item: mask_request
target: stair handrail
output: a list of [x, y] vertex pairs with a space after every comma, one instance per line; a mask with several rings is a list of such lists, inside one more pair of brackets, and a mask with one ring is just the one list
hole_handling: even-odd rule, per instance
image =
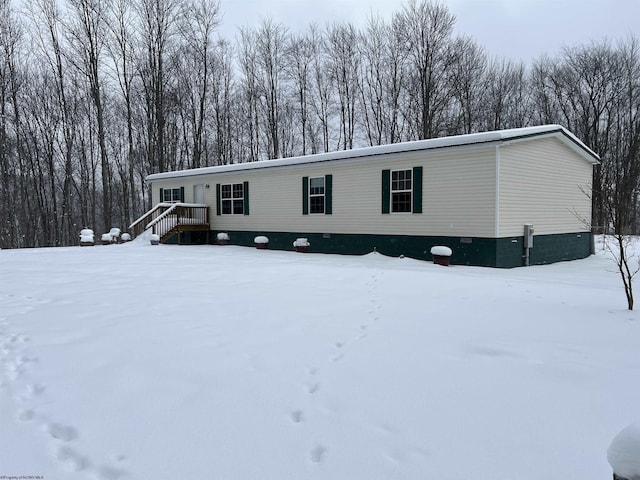
[[170, 203], [166, 203], [162, 202], [157, 204], [155, 204], [157, 205], [150, 210], [146, 212], [132, 223], [128, 228], [128, 229], [132, 229], [142, 222], [148, 217], [150, 216], [158, 210], [162, 208], [167, 208], [174, 204]]
[[165, 218], [169, 216], [169, 214], [175, 210], [179, 205], [178, 203], [172, 203], [174, 204], [170, 204], [170, 207], [158, 216], [155, 218], [145, 226], [144, 230], [148, 230], [148, 229], [153, 227], [154, 226], [160, 221]]
[[[181, 211], [196, 208], [202, 208], [207, 209], [207, 205], [203, 204], [176, 202], [161, 202], [132, 223], [129, 228], [134, 230], [136, 236], [151, 228], [153, 233], [156, 233], [156, 226], [161, 222], [166, 223], [170, 215], [176, 214], [175, 225], [168, 226], [170, 230], [175, 228], [180, 222]], [[160, 213], [158, 213], [159, 210], [164, 210]]]

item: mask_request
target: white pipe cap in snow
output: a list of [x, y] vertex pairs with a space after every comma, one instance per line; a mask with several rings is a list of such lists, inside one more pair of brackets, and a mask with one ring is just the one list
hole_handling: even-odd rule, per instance
[[449, 247], [443, 246], [433, 246], [430, 251], [432, 255], [445, 256], [449, 257], [452, 255], [452, 251]]
[[618, 433], [614, 438], [607, 451], [607, 459], [612, 468], [614, 473], [618, 476], [630, 480], [640, 480], [640, 424], [636, 423], [628, 426]]

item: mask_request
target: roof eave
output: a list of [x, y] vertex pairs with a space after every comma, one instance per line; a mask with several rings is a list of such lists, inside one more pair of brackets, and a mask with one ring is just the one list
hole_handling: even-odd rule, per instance
[[346, 151], [329, 152], [311, 155], [209, 167], [152, 174], [147, 176], [144, 180], [149, 181], [168, 179], [179, 177], [187, 177], [248, 170], [312, 164], [331, 161], [343, 161], [390, 154], [401, 154], [419, 151], [425, 151], [459, 147], [470, 147], [479, 145], [506, 144], [513, 142], [526, 140], [535, 137], [555, 135], [586, 160], [595, 165], [600, 163], [600, 157], [566, 129], [559, 125], [546, 125], [537, 127], [532, 127], [439, 138], [426, 140], [368, 147]]

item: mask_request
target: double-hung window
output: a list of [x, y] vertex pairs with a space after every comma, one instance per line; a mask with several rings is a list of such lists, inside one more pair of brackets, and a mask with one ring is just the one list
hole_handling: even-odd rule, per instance
[[325, 214], [325, 177], [313, 177], [309, 179], [309, 214]]
[[225, 184], [221, 185], [221, 198], [222, 214], [244, 214], [244, 191], [242, 182], [235, 184]]
[[403, 213], [412, 212], [412, 169], [406, 170], [397, 170], [391, 171], [391, 212], [396, 213]]
[[332, 215], [332, 193], [333, 175], [326, 175], [317, 177], [302, 177], [302, 211], [303, 215], [316, 214]]
[[397, 213], [422, 213], [422, 197], [423, 167], [414, 167], [409, 169], [387, 170], [382, 170], [382, 214]]
[[249, 186], [247, 181], [242, 183], [216, 184], [216, 195], [217, 215], [249, 215]]

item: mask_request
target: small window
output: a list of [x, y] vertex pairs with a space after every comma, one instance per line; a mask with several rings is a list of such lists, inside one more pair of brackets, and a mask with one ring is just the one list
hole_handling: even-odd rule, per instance
[[221, 185], [221, 206], [222, 214], [229, 214], [240, 215], [244, 214], [244, 186], [241, 182], [237, 184], [227, 184]]
[[391, 211], [395, 213], [408, 213], [412, 212], [412, 169], [406, 170], [397, 170], [391, 172]]
[[309, 214], [325, 214], [325, 177], [314, 177], [309, 179]]
[[181, 201], [181, 188], [168, 188], [162, 190], [162, 202], [167, 203], [176, 203]]

